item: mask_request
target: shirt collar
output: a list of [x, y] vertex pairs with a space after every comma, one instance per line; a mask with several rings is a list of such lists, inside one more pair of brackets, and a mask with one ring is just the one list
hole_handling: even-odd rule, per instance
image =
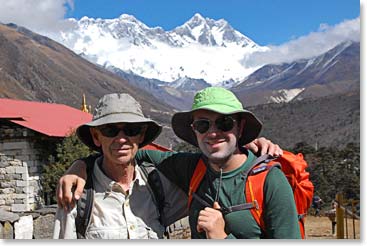
[[[119, 185], [118, 183], [107, 176], [106, 175], [101, 168], [102, 163], [103, 159], [102, 155], [95, 160], [93, 174], [96, 181], [101, 185], [103, 190], [110, 192], [114, 189], [114, 186]], [[129, 189], [130, 191], [136, 181], [138, 185], [140, 183], [144, 184], [145, 182], [137, 165], [135, 165], [134, 170], [134, 178], [131, 183]]]

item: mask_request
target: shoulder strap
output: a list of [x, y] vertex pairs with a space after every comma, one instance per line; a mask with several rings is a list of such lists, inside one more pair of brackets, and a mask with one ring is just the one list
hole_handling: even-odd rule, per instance
[[[191, 178], [190, 183], [188, 197], [188, 207], [190, 207], [193, 198], [193, 194], [195, 193], [199, 186], [206, 172], [207, 167], [206, 166], [202, 158], [200, 158], [197, 164], [193, 174]], [[244, 175], [246, 177], [248, 176], [249, 172], [251, 172], [254, 168], [255, 167], [261, 163], [269, 161], [273, 159], [273, 157], [269, 155], [263, 155], [254, 160], [254, 161], [251, 166], [248, 170]], [[249, 204], [251, 205], [246, 204], [245, 207], [240, 206], [237, 208], [231, 208], [230, 211], [226, 211], [228, 212], [235, 211], [235, 210], [248, 209], [249, 205], [250, 207], [253, 205]]]
[[153, 200], [157, 207], [159, 212], [160, 220], [161, 224], [163, 224], [163, 217], [162, 215], [164, 207], [165, 201], [165, 195], [162, 182], [157, 169], [156, 168], [153, 164], [145, 162], [143, 162], [138, 165], [143, 174], [143, 178], [146, 182], [147, 183], [147, 187], [151, 194], [152, 194]]
[[87, 168], [86, 169], [87, 174], [87, 178], [83, 193], [80, 198], [77, 202], [77, 215], [75, 219], [77, 238], [85, 238], [85, 234], [89, 223], [93, 205], [94, 195], [93, 173], [93, 169], [95, 161], [99, 155], [91, 155], [86, 158], [81, 159], [86, 163]]
[[277, 167], [281, 168], [279, 163], [268, 163], [275, 158], [271, 156], [267, 155], [263, 155], [256, 159], [253, 164], [249, 171], [246, 181], [245, 190], [246, 201], [251, 203], [256, 204], [250, 211], [253, 217], [264, 233], [265, 231], [265, 225], [263, 217], [264, 206], [263, 202], [264, 194], [264, 185], [266, 177], [268, 173], [273, 167]]
[[188, 207], [190, 207], [193, 197], [193, 193], [197, 190], [206, 172], [206, 166], [202, 158], [199, 159], [193, 174], [191, 178], [190, 183], [188, 195]]

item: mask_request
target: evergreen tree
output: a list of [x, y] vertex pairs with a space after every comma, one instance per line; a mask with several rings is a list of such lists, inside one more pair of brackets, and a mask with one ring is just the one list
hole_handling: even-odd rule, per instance
[[81, 157], [88, 156], [91, 152], [88, 147], [79, 140], [75, 134], [73, 134], [68, 137], [64, 138], [62, 142], [56, 145], [56, 155], [50, 155], [48, 159], [50, 163], [43, 168], [41, 182], [46, 202], [46, 204], [52, 204], [56, 203], [56, 192], [57, 184], [59, 179], [69, 167], [73, 161]]

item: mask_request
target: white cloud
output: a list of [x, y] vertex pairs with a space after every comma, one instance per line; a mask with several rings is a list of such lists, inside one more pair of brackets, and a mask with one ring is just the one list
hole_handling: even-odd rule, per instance
[[14, 23], [18, 25], [23, 26], [33, 31], [40, 32], [51, 32], [61, 28], [60, 24], [63, 25], [63, 20], [65, 15], [68, 8], [73, 9], [74, 7], [74, 0], [0, 0], [0, 22], [5, 23]]
[[300, 37], [278, 46], [267, 46], [271, 48], [263, 52], [256, 52], [243, 59], [243, 64], [246, 66], [259, 66], [267, 64], [275, 64], [285, 62], [290, 62], [298, 59], [314, 57], [327, 51], [341, 42], [349, 40], [360, 42], [360, 17], [352, 20], [346, 20], [334, 26], [330, 26], [326, 24], [321, 24], [318, 31], [310, 33], [309, 35]]

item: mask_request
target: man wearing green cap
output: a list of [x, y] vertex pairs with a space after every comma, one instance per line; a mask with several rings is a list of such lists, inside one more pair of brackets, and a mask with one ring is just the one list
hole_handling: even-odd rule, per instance
[[297, 213], [291, 188], [284, 174], [277, 167], [270, 170], [264, 185], [264, 199], [265, 209], [264, 216], [265, 228], [264, 232], [254, 219], [248, 209], [238, 210], [232, 208], [246, 203], [245, 190], [245, 183], [249, 169], [256, 158], [254, 154], [243, 146], [254, 140], [260, 133], [262, 124], [251, 112], [243, 109], [242, 105], [233, 93], [223, 88], [215, 87], [210, 87], [196, 93], [191, 111], [176, 113], [172, 119], [172, 127], [176, 135], [187, 142], [200, 148], [202, 153], [166, 153], [154, 151], [138, 151], [137, 158], [156, 164], [162, 173], [189, 195], [190, 189], [190, 183], [200, 159], [204, 162], [206, 169], [204, 176], [196, 190], [189, 208], [189, 218], [192, 238], [209, 238], [213, 239], [236, 238], [279, 238], [283, 239], [290, 238], [301, 238], [298, 222]]

